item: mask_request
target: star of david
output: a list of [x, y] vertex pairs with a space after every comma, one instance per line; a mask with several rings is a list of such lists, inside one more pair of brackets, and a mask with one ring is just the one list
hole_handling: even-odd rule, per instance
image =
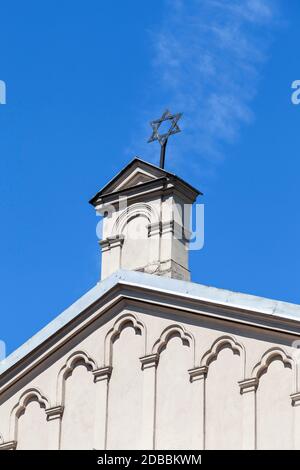
[[[152, 134], [148, 141], [148, 143], [152, 142], [156, 140], [160, 143], [161, 147], [165, 145], [170, 135], [176, 134], [181, 131], [181, 130], [177, 124], [183, 113], [171, 114], [167, 109], [163, 114], [161, 118], [160, 118], [149, 123], [153, 130]], [[159, 128], [164, 121], [170, 121], [170, 128], [167, 133], [159, 134]]]

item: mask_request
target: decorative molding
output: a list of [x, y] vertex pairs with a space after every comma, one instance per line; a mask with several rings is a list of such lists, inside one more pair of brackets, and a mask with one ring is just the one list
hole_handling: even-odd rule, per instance
[[112, 373], [112, 367], [110, 366], [106, 367], [104, 367], [97, 369], [93, 371], [94, 378], [94, 382], [104, 381], [103, 380], [109, 381], [110, 378]]
[[8, 442], [4, 442], [0, 444], [0, 450], [16, 450], [17, 445], [17, 441], [10, 441]]
[[46, 347], [41, 350], [39, 357], [35, 357], [33, 350], [21, 348], [19, 359], [2, 372], [3, 378], [0, 388], [0, 395], [36, 367], [40, 363], [64, 346], [73, 337], [83, 331], [86, 327], [105, 315], [114, 307], [122, 306], [125, 300], [130, 307], [131, 303], [136, 307], [137, 305], [142, 309], [144, 305], [154, 310], [163, 308], [174, 309], [174, 314], [195, 315], [199, 322], [203, 316], [211, 321], [217, 320], [230, 322], [239, 328], [250, 327], [259, 328], [262, 332], [267, 331], [293, 335], [293, 337], [300, 338], [299, 320], [289, 317], [283, 317], [278, 314], [270, 315], [261, 306], [261, 311], [249, 302], [249, 306], [239, 306], [235, 303], [223, 300], [202, 298], [191, 290], [185, 293], [169, 291], [157, 288], [149, 284], [137, 285], [133, 282], [129, 282], [123, 274], [119, 279], [117, 275], [109, 288], [105, 289], [97, 301], [97, 308], [95, 308], [95, 301], [82, 307], [82, 312], [85, 312], [80, 322], [74, 322], [74, 327], [68, 331], [65, 320], [55, 326], [55, 331], [60, 333], [56, 335], [57, 339], [53, 343], [48, 336], [38, 342]]
[[99, 245], [101, 248], [102, 253], [103, 253], [110, 250], [110, 244], [108, 239], [103, 239], [98, 241]]
[[70, 373], [71, 375], [76, 366], [83, 363], [89, 370], [93, 371], [97, 369], [97, 365], [95, 361], [84, 351], [80, 350], [81, 351], [76, 351], [71, 354], [68, 358], [63, 366], [60, 370], [57, 377], [56, 400], [57, 406], [64, 406], [65, 396], [65, 380]]
[[208, 367], [206, 366], [200, 366], [202, 367], [198, 367], [191, 369], [188, 370], [188, 371], [190, 378], [190, 382], [192, 383], [196, 381], [205, 379], [207, 375], [208, 369]]
[[215, 340], [211, 347], [202, 357], [200, 364], [202, 366], [209, 366], [213, 361], [217, 359], [219, 353], [222, 349], [227, 348], [231, 349], [234, 354], [238, 354], [241, 359], [241, 376], [243, 380], [245, 376], [246, 360], [246, 354], [244, 345], [240, 343], [232, 336], [224, 335]]
[[18, 420], [21, 415], [25, 412], [27, 406], [30, 401], [34, 401], [38, 402], [41, 408], [45, 410], [49, 407], [49, 400], [43, 395], [39, 389], [35, 388], [30, 388], [23, 393], [20, 397], [19, 401], [13, 408], [10, 415], [10, 426], [9, 433], [11, 441], [17, 441], [18, 427]]
[[155, 223], [159, 223], [160, 220], [159, 215], [154, 205], [148, 204], [149, 203], [137, 202], [139, 203], [132, 204], [128, 207], [125, 208], [117, 218], [112, 229], [112, 233], [117, 234], [121, 234], [124, 232], [125, 228], [129, 221], [138, 216], [141, 217], [141, 216], [147, 219], [149, 224]]
[[195, 362], [195, 340], [193, 335], [185, 329], [182, 325], [178, 324], [173, 324], [165, 328], [161, 334], [160, 338], [155, 342], [152, 348], [152, 354], [160, 354], [162, 350], [166, 347], [169, 341], [173, 337], [180, 337], [183, 344], [187, 344], [191, 348], [193, 356], [193, 365]]
[[170, 219], [171, 220], [164, 221], [162, 222], [161, 227], [161, 234], [166, 234], [170, 233], [173, 235], [175, 235], [175, 233], [180, 236], [181, 235], [183, 230], [181, 226], [176, 222], [174, 220]]
[[296, 393], [290, 395], [291, 401], [292, 401], [292, 405], [296, 407], [300, 406], [300, 392], [296, 392]]
[[101, 248], [102, 252], [109, 251], [113, 248], [119, 247], [123, 247], [122, 246], [125, 240], [124, 235], [116, 235], [118, 236], [108, 237], [105, 239], [99, 241], [99, 244]]
[[161, 234], [162, 228], [162, 224], [160, 220], [159, 222], [149, 223], [148, 226], [148, 237], [155, 236], [160, 236]]
[[27, 390], [21, 395], [21, 396], [18, 403], [14, 406], [11, 412], [11, 415], [15, 414], [18, 417], [24, 412], [29, 402], [33, 400], [38, 402], [42, 408], [46, 409], [49, 405], [49, 403], [48, 399], [44, 396], [42, 394], [37, 388], [31, 388]]
[[49, 408], [45, 410], [47, 418], [47, 421], [53, 421], [51, 420], [61, 419], [63, 415], [64, 409], [64, 407], [62, 406], [54, 406], [56, 407]]
[[255, 392], [258, 386], [258, 379], [256, 378], [249, 378], [251, 379], [246, 379], [238, 382], [240, 389], [240, 393], [243, 394], [251, 392]]
[[61, 370], [67, 373], [73, 371], [77, 364], [82, 362], [93, 370], [97, 368], [97, 365], [95, 360], [88, 355], [85, 351], [81, 350], [73, 352], [70, 356], [69, 356]]
[[127, 176], [123, 181], [115, 187], [113, 188], [113, 192], [119, 191], [125, 189], [132, 188], [132, 187], [146, 182], [155, 180], [157, 178], [157, 174], [155, 177], [152, 172], [151, 174], [150, 172], [145, 170], [140, 167], [137, 167], [134, 171]]
[[191, 236], [192, 232], [186, 228], [182, 225], [181, 225], [173, 219], [163, 222], [162, 221], [151, 223], [149, 223], [148, 228], [148, 237], [157, 235], [161, 236], [161, 235], [170, 233], [175, 237], [173, 238], [186, 242], [188, 242]]
[[125, 313], [118, 318], [115, 322], [113, 326], [106, 335], [104, 343], [104, 364], [109, 364], [110, 367], [112, 364], [113, 342], [120, 337], [122, 331], [126, 326], [130, 326], [134, 328], [136, 334], [140, 334], [144, 336], [144, 340], [143, 349], [141, 352], [142, 355], [146, 355], [146, 344], [147, 336], [146, 327], [142, 321], [138, 320], [134, 314], [130, 313]]
[[285, 367], [288, 367], [294, 371], [294, 389], [297, 390], [297, 368], [292, 357], [287, 354], [282, 348], [277, 347], [273, 347], [265, 352], [262, 356], [261, 359], [254, 367], [251, 374], [253, 378], [260, 378], [262, 374], [266, 372], [270, 364], [275, 360], [279, 360], [283, 363]]
[[159, 355], [157, 354], [153, 354], [145, 356], [144, 356], [140, 358], [140, 359], [142, 366], [142, 370], [148, 369], [153, 367], [157, 367], [159, 360]]
[[169, 233], [173, 235], [175, 239], [185, 242], [188, 242], [191, 236], [192, 232], [174, 220], [170, 220], [162, 223], [161, 232], [162, 234], [166, 234]]
[[115, 248], [121, 248], [123, 245], [125, 239], [123, 235], [122, 234], [114, 237], [108, 237], [108, 241], [110, 246], [110, 249]]

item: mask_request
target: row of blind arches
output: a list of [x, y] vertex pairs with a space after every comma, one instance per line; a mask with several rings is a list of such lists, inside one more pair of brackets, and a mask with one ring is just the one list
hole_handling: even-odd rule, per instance
[[[148, 352], [148, 354], [162, 354], [166, 349], [170, 340], [175, 337], [179, 339], [183, 345], [190, 349], [192, 360], [191, 368], [197, 366], [201, 366], [205, 365], [209, 368], [214, 361], [218, 358], [219, 353], [225, 349], [230, 349], [240, 360], [240, 380], [245, 379], [246, 352], [244, 346], [232, 336], [228, 335], [221, 336], [215, 340], [209, 350], [204, 353], [199, 363], [195, 363], [195, 341], [193, 335], [180, 324], [173, 324], [164, 329], [160, 336]], [[112, 328], [108, 332], [105, 339], [104, 350], [104, 365], [111, 365], [114, 372], [114, 347], [115, 343], [121, 336], [123, 331], [128, 327], [133, 328], [136, 335], [141, 337], [140, 345], [142, 349], [140, 354], [147, 355], [147, 335], [146, 326], [133, 314], [126, 314], [119, 317]], [[75, 368], [80, 365], [84, 365], [88, 371], [95, 371], [98, 367], [95, 360], [83, 350], [72, 353], [58, 374], [56, 405], [60, 405], [65, 406], [65, 385], [68, 378], [71, 377]], [[290, 393], [295, 392], [297, 387], [297, 371], [293, 359], [281, 348], [271, 348], [265, 352], [257, 363], [253, 365], [251, 376], [259, 378], [264, 375], [273, 361], [278, 360], [287, 368], [293, 372], [292, 387]], [[26, 391], [22, 394], [18, 402], [14, 407], [11, 413], [10, 424], [10, 434], [11, 440], [18, 440], [18, 419], [23, 416], [29, 403], [35, 401], [45, 410], [51, 407], [49, 400], [40, 390], [34, 388]]]

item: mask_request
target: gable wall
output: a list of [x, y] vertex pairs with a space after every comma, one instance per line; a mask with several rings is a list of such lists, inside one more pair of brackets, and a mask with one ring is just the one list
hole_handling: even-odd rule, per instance
[[299, 390], [296, 378], [296, 365], [291, 336], [199, 316], [189, 316], [179, 312], [144, 306], [135, 303], [117, 312], [109, 312], [70, 341], [3, 394], [0, 398], [0, 433], [4, 442], [17, 441], [17, 449], [38, 448], [114, 449], [151, 448], [164, 449], [295, 448], [300, 449], [299, 416], [300, 407], [292, 405], [291, 395]]

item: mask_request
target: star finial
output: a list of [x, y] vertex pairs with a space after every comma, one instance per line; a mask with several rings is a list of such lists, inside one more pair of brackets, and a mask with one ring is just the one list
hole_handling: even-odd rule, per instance
[[[161, 146], [161, 150], [160, 167], [164, 169], [166, 147], [169, 136], [177, 133], [181, 131], [178, 125], [178, 122], [182, 115], [182, 113], [172, 114], [167, 110], [163, 113], [162, 117], [158, 119], [151, 122], [150, 123], [153, 131], [151, 136], [148, 141], [148, 143], [152, 142], [157, 140]], [[159, 134], [159, 128], [164, 121], [170, 121], [171, 125], [167, 133]]]

